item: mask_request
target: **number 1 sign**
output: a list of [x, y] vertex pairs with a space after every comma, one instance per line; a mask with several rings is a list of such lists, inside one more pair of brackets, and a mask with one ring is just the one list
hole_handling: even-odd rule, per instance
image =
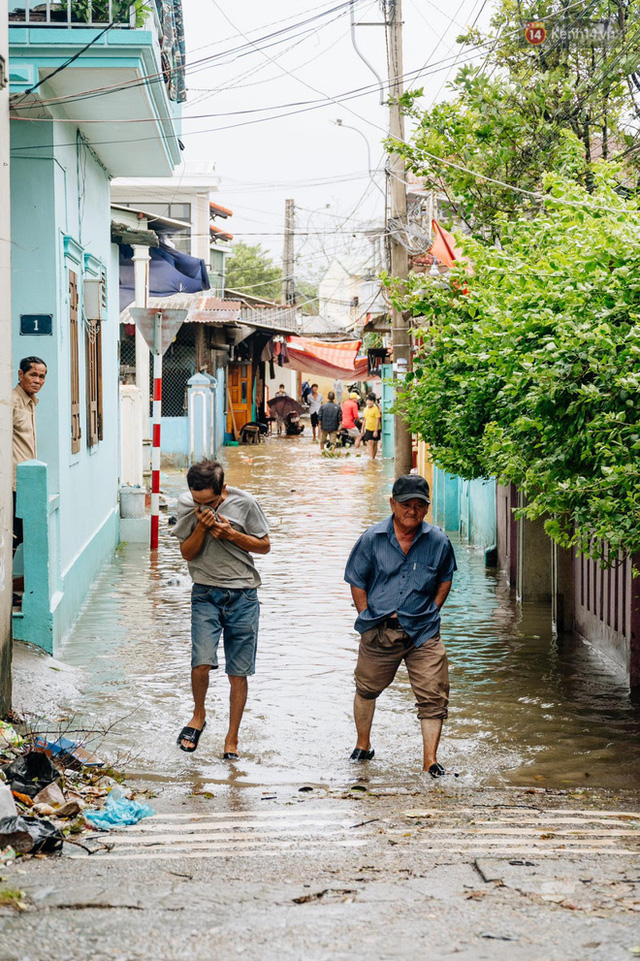
[[40, 314], [26, 315], [20, 315], [20, 335], [52, 335], [52, 314]]

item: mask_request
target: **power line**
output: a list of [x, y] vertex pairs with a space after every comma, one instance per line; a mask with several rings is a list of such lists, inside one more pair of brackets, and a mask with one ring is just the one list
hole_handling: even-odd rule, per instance
[[[348, 0], [297, 23], [290, 27], [265, 35], [255, 42], [247, 40], [244, 44], [189, 64], [185, 69], [185, 73], [192, 73], [211, 65], [215, 61], [233, 54], [237, 55], [234, 59], [260, 48], [258, 44], [265, 43], [279, 36], [283, 36], [283, 42], [286, 38], [286, 34], [296, 27], [304, 27], [311, 25], [333, 13], [337, 13], [336, 19], [345, 14], [350, 5]], [[166, 71], [161, 70], [130, 80], [91, 89], [79, 94], [39, 101], [39, 105], [65, 104], [130, 89], [150, 83], [164, 82]], [[175, 68], [168, 68], [170, 72]]]

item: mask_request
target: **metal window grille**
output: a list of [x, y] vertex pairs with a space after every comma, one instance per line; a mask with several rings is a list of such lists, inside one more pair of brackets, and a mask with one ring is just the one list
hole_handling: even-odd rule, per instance
[[162, 396], [162, 417], [187, 417], [187, 399], [188, 381], [195, 372], [195, 349], [192, 343], [182, 343], [178, 340], [170, 346], [163, 359]]

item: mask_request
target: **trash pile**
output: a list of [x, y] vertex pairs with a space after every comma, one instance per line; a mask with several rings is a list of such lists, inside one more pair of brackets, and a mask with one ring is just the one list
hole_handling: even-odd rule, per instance
[[61, 736], [54, 740], [42, 735], [23, 737], [7, 722], [0, 721], [0, 863], [8, 864], [19, 855], [41, 855], [61, 852], [65, 841], [75, 845], [80, 842], [71, 838], [87, 831], [107, 831], [136, 822], [155, 813], [149, 805], [133, 800], [132, 792], [121, 788], [110, 770], [92, 752], [69, 738]]

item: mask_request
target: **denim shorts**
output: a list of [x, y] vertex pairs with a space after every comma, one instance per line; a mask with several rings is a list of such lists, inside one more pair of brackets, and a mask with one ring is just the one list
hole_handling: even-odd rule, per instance
[[229, 589], [194, 583], [191, 596], [192, 668], [204, 665], [218, 668], [218, 646], [221, 634], [223, 635], [226, 674], [234, 676], [250, 676], [254, 674], [257, 645], [259, 616], [259, 602], [256, 588]]

